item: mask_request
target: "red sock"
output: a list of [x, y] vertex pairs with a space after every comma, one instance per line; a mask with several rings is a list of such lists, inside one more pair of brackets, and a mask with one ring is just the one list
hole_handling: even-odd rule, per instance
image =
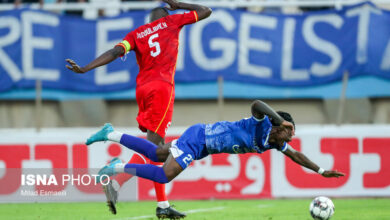
[[[156, 182], [154, 182], [154, 184], [157, 200], [159, 202], [167, 201], [168, 200], [165, 192], [165, 184], [161, 184]], [[163, 163], [150, 161], [151, 164], [160, 166], [164, 164]]]
[[[128, 163], [137, 164], [148, 164], [149, 162], [150, 161], [143, 156], [139, 154], [133, 154], [133, 155]], [[122, 173], [117, 175], [116, 176], [114, 179], [119, 183], [120, 187], [121, 186], [126, 182], [134, 176], [127, 173]]]

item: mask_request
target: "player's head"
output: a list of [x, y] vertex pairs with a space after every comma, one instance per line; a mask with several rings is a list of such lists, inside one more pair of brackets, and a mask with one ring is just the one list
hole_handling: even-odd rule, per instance
[[[293, 124], [294, 126], [295, 129], [295, 123], [292, 117], [289, 113], [282, 111], [277, 111], [278, 115], [279, 115], [285, 120]], [[272, 124], [272, 125], [276, 126], [276, 124], [274, 122], [273, 118], [270, 118], [270, 120]]]
[[295, 129], [295, 123], [292, 117], [289, 113], [282, 111], [277, 111], [278, 114], [285, 120], [293, 124], [294, 126]]
[[167, 9], [163, 7], [159, 7], [152, 9], [152, 10], [150, 14], [150, 22], [152, 22], [159, 19], [163, 17], [165, 17], [169, 15], [169, 13]]
[[[278, 126], [274, 124], [272, 118], [271, 121], [272, 125], [273, 123], [273, 127], [270, 134], [270, 142], [274, 142], [274, 144], [283, 145], [284, 142], [290, 142], [292, 139], [292, 134], [291, 130], [289, 130], [283, 127]], [[292, 123], [294, 126], [295, 129], [295, 123], [292, 117], [289, 113], [281, 111], [277, 111], [278, 114], [285, 120]]]

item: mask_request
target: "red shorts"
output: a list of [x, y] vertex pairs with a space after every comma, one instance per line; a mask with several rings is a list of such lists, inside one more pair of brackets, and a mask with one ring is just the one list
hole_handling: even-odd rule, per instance
[[152, 81], [148, 83], [136, 88], [136, 99], [138, 104], [139, 110], [137, 118], [139, 125], [140, 130], [144, 132], [148, 130], [158, 134], [164, 138], [167, 130], [171, 124], [174, 102], [175, 95], [174, 86], [169, 83], [162, 81]]

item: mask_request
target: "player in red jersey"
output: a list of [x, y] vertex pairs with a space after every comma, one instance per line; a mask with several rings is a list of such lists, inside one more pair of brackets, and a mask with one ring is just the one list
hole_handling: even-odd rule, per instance
[[[133, 50], [135, 51], [138, 64], [139, 64], [139, 73], [137, 77], [136, 98], [139, 109], [137, 120], [140, 128], [143, 132], [147, 132], [147, 139], [155, 144], [159, 146], [163, 146], [166, 132], [171, 123], [175, 93], [174, 90], [174, 78], [176, 62], [178, 53], [179, 37], [180, 31], [184, 25], [191, 24], [208, 17], [212, 12], [210, 8], [204, 6], [179, 2], [175, 0], [162, 0], [169, 4], [170, 8], [157, 8], [152, 10], [150, 17], [150, 23], [141, 26], [127, 34], [123, 41], [97, 58], [89, 64], [84, 67], [78, 66], [73, 60], [67, 59], [66, 61], [71, 65], [66, 67], [77, 73], [85, 73], [97, 67], [107, 64]], [[165, 185], [154, 183], [158, 202], [158, 206], [156, 210], [157, 217], [162, 218], [166, 217], [171, 218], [185, 217], [185, 214], [179, 212], [171, 207], [168, 202], [165, 193]], [[122, 184], [133, 176], [126, 174], [116, 176], [108, 185], [104, 187], [110, 209], [116, 215], [116, 211], [117, 193]], [[134, 154], [128, 163], [151, 163], [148, 159], [138, 154]], [[182, 14], [169, 15], [167, 9], [172, 10], [180, 9], [189, 10], [190, 12]]]

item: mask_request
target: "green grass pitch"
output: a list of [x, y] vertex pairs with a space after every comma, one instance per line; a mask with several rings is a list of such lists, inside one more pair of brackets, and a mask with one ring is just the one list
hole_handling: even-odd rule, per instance
[[[311, 199], [279, 199], [277, 200], [215, 200], [211, 201], [207, 200], [195, 201], [170, 201], [175, 205], [177, 209], [184, 211], [189, 211], [187, 220], [219, 220], [217, 219], [230, 220], [242, 219], [249, 220], [261, 219], [270, 220], [310, 220], [309, 207]], [[0, 204], [0, 219], [37, 219], [41, 220], [50, 219], [100, 219], [121, 220], [144, 219], [158, 219], [154, 217], [156, 202], [121, 202], [117, 205], [118, 215], [113, 215], [109, 213], [104, 201], [100, 203], [49, 203], [13, 204]], [[332, 199], [336, 207], [335, 214], [331, 220], [390, 220], [390, 198], [381, 198], [379, 199]]]

